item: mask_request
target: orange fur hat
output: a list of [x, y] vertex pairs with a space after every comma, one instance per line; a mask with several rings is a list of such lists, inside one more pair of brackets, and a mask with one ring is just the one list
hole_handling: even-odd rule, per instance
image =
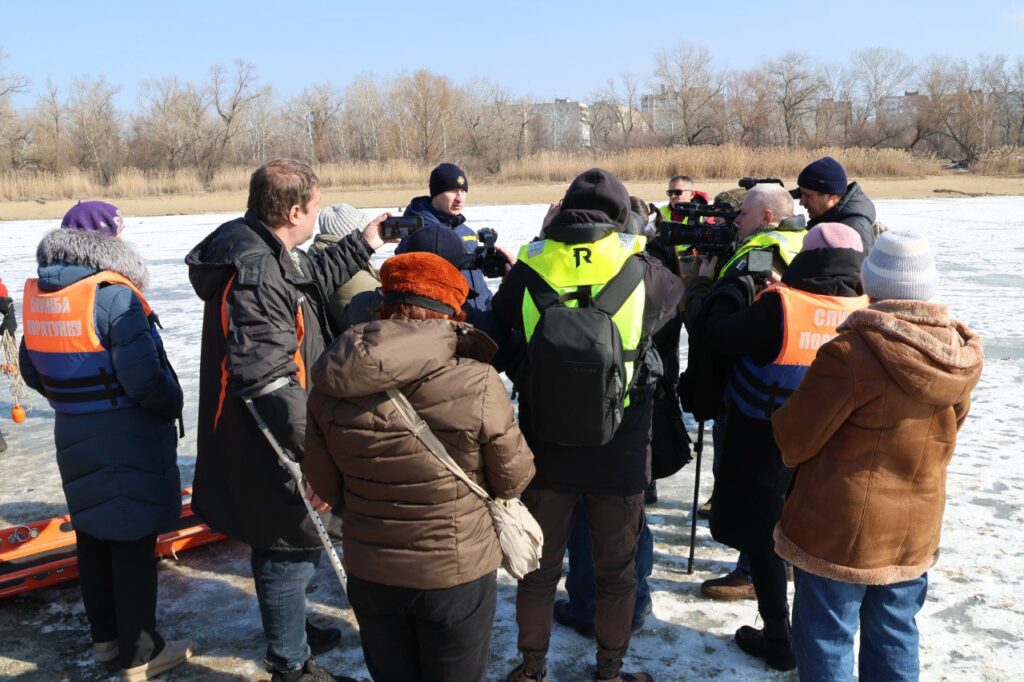
[[427, 252], [412, 252], [394, 256], [386, 261], [380, 270], [381, 288], [385, 300], [421, 306], [444, 314], [453, 315], [460, 311], [469, 291], [468, 283], [459, 270], [441, 256]]

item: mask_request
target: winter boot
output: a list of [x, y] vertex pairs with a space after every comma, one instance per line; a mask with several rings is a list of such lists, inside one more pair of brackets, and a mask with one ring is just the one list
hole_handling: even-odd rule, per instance
[[308, 646], [310, 647], [311, 655], [315, 657], [326, 653], [334, 649], [341, 641], [342, 636], [340, 629], [336, 628], [322, 627], [318, 627], [306, 619], [305, 626]]
[[275, 671], [270, 682], [357, 682], [354, 678], [343, 676], [335, 676], [330, 673], [319, 666], [313, 657], [309, 657], [302, 667], [294, 671], [285, 672]]
[[122, 682], [135, 682], [152, 679], [165, 672], [183, 663], [193, 655], [193, 645], [191, 641], [165, 641], [164, 647], [149, 661], [138, 666], [122, 670]]
[[587, 638], [591, 638], [595, 637], [596, 632], [594, 623], [581, 620], [572, 614], [569, 600], [560, 599], [555, 601], [553, 612], [554, 620], [561, 625], [572, 628], [580, 635]]
[[611, 678], [597, 678], [596, 673], [592, 679], [596, 682], [654, 682], [654, 677], [647, 673], [641, 672], [631, 673], [625, 672], [621, 672], [618, 676]]
[[549, 681], [545, 670], [533, 675], [527, 674], [525, 663], [522, 663], [512, 670], [506, 678], [506, 682], [547, 682]]
[[113, 662], [118, 658], [119, 652], [119, 644], [117, 639], [104, 642], [94, 642], [93, 645], [94, 658], [97, 663], [109, 663]]
[[712, 501], [710, 498], [698, 508], [697, 514], [699, 518], [710, 518], [712, 505]]
[[707, 598], [722, 601], [731, 601], [748, 599], [753, 600], [757, 598], [752, 582], [744, 577], [735, 570], [729, 574], [720, 578], [712, 579], [705, 581], [701, 584], [701, 594]]
[[770, 667], [782, 671], [788, 671], [796, 668], [796, 659], [791, 644], [789, 622], [787, 617], [779, 619], [765, 619], [765, 626], [762, 630], [747, 626], [742, 626], [734, 635], [738, 646], [749, 655], [764, 659]]

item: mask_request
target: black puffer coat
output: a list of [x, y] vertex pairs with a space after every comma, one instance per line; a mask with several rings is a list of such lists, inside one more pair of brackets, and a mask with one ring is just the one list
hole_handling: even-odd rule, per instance
[[[770, 421], [751, 418], [732, 406], [727, 406], [728, 412], [724, 452], [715, 477], [711, 523], [712, 536], [718, 541], [741, 550], [760, 551], [772, 540], [773, 529], [780, 516], [793, 471], [784, 465], [774, 438]], [[776, 358], [783, 344], [782, 307], [778, 294], [769, 291], [744, 309], [739, 303], [742, 297], [719, 296], [708, 300], [706, 321], [701, 329], [692, 332], [705, 335], [706, 342], [722, 356], [733, 359], [748, 355], [760, 366]], [[848, 249], [821, 249], [797, 254], [783, 277], [783, 282], [796, 289], [829, 296], [859, 296], [862, 292], [860, 282], [861, 253]], [[726, 286], [731, 280], [724, 280], [721, 285]], [[732, 280], [738, 286], [742, 280]]]
[[[288, 380], [284, 386], [254, 401], [278, 441], [300, 461], [303, 451], [309, 371], [332, 337], [325, 320], [327, 293], [335, 291], [366, 265], [372, 252], [360, 233], [349, 235], [336, 245], [310, 256], [297, 249], [301, 273], [278, 238], [250, 212], [219, 227], [186, 256], [192, 286], [205, 304], [202, 339], [197, 457], [194, 481], [193, 508], [209, 525], [237, 540], [263, 549], [310, 549], [321, 547], [296, 486], [263, 436], [243, 400], [279, 379]], [[340, 530], [340, 516], [332, 514], [324, 519], [330, 530]]]
[[861, 237], [864, 247], [864, 253], [868, 253], [874, 244], [874, 235], [872, 227], [876, 219], [876, 210], [874, 204], [865, 194], [857, 183], [849, 183], [846, 193], [834, 207], [825, 213], [807, 222], [807, 230], [821, 223], [835, 222], [844, 224], [856, 230]]

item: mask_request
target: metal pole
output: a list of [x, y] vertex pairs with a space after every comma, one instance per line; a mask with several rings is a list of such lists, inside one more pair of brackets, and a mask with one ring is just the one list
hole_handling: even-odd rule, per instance
[[696, 458], [694, 491], [691, 515], [691, 525], [690, 542], [687, 575], [693, 574], [693, 566], [695, 550], [696, 534], [698, 516], [700, 483], [700, 470], [704, 436], [704, 420], [698, 422], [698, 438], [695, 446]]
[[330, 537], [319, 515], [304, 494], [304, 480], [299, 464], [289, 457], [257, 410], [252, 399], [248, 398], [244, 401], [264, 436], [275, 452], [279, 460], [284, 466], [298, 486], [300, 496], [333, 568], [344, 593], [346, 586], [346, 576], [340, 559], [334, 547]]

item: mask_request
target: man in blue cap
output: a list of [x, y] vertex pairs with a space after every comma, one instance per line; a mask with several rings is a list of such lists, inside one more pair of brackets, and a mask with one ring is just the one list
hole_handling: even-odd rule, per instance
[[807, 165], [798, 176], [798, 188], [791, 191], [791, 195], [807, 210], [809, 221], [807, 225], [808, 230], [820, 223], [839, 222], [855, 229], [861, 237], [866, 255], [874, 243], [873, 225], [876, 218], [875, 206], [856, 182], [848, 184], [846, 172], [842, 165], [832, 157], [826, 156]]

